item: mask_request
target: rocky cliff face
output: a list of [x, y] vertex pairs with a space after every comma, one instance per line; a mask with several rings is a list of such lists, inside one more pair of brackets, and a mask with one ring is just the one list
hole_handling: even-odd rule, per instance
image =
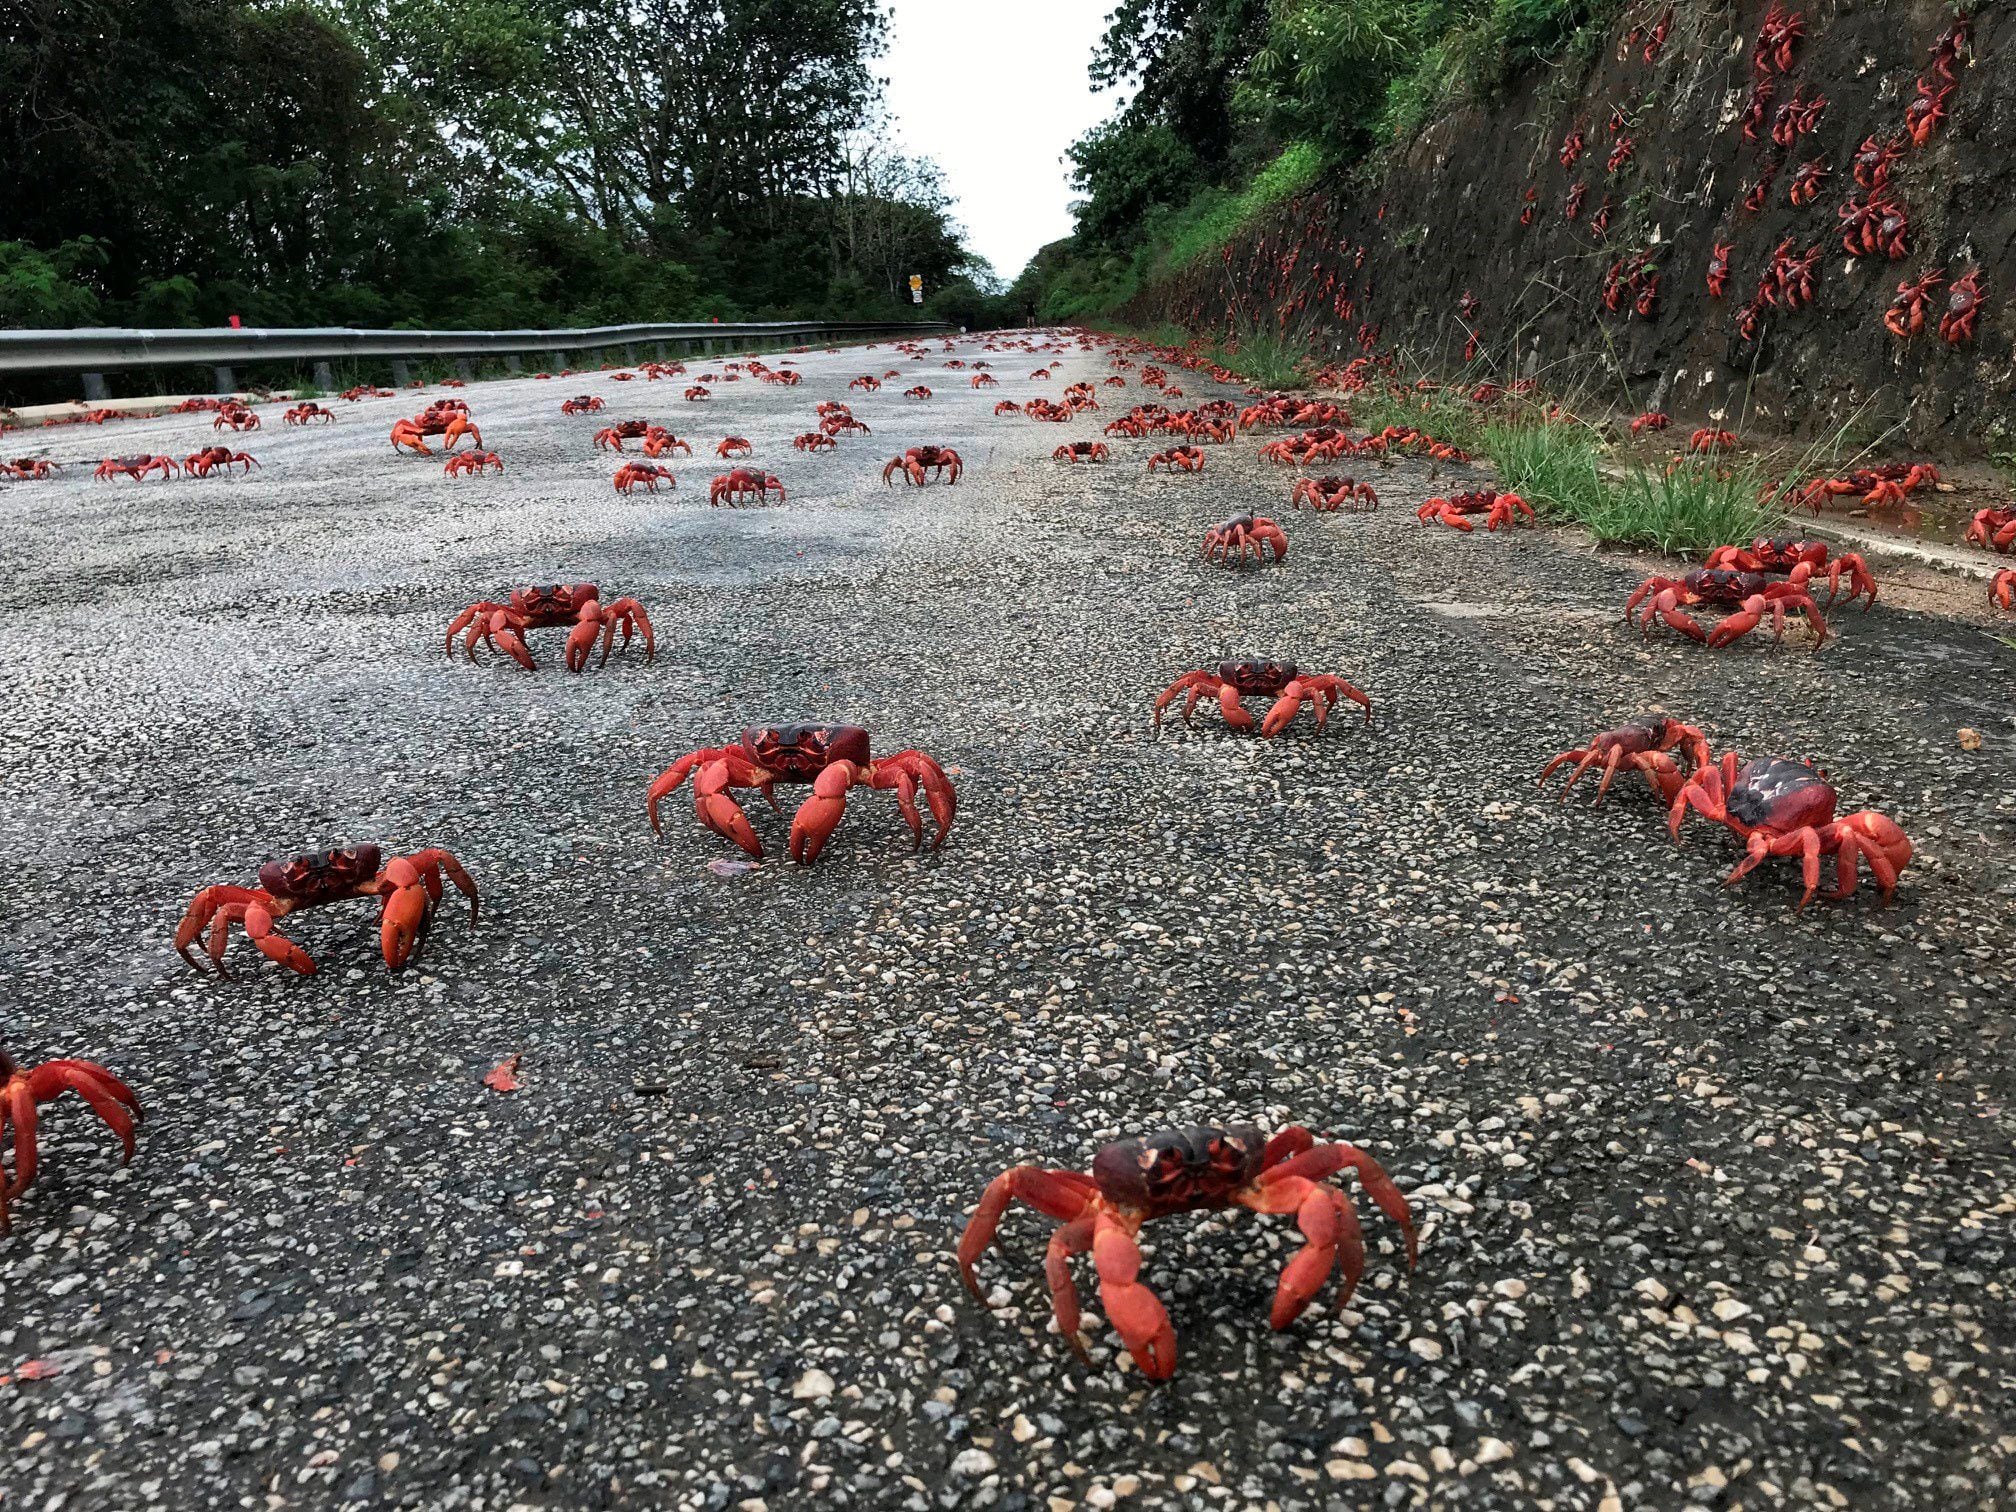
[[[1845, 426], [1859, 443], [1900, 426], [1892, 445], [1978, 453], [2016, 445], [2012, 338], [2016, 338], [2016, 7], [1997, 3], [1964, 18], [1949, 5], [1911, 0], [1893, 5], [1652, 5], [1629, 14], [1598, 55], [1531, 71], [1494, 107], [1463, 110], [1436, 123], [1372, 179], [1292, 204], [1236, 244], [1146, 294], [1131, 315], [1214, 332], [1254, 324], [1305, 336], [1344, 355], [1391, 350], [1435, 372], [1496, 379], [1531, 375], [1587, 405], [1669, 409], [1677, 420], [1717, 412], [1755, 428], [1818, 436]], [[1925, 288], [1921, 328], [1901, 338], [1884, 323], [1904, 280]], [[1916, 322], [1906, 301], [1896, 322], [1909, 333]]]

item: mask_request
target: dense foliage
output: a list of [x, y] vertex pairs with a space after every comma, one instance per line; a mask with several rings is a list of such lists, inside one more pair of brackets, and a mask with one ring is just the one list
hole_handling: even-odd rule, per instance
[[1046, 251], [1040, 284], [1025, 291], [1049, 318], [1077, 318], [1124, 304], [1150, 277], [1214, 250], [1272, 206], [1303, 191], [1328, 171], [1343, 171], [1416, 132], [1454, 99], [1496, 90], [1520, 63], [1558, 51], [1615, 8], [1611, 0], [1120, 0], [1090, 65], [1095, 87], [1132, 86], [1134, 94], [1114, 118], [1085, 135], [1070, 149], [1079, 201], [1074, 237]]
[[925, 314], [972, 318], [989, 310], [993, 274], [964, 250], [935, 166], [889, 151], [870, 64], [884, 42], [878, 0], [19, 0], [0, 8], [0, 159], [9, 169], [0, 204], [0, 325], [216, 323], [483, 326], [778, 316], [877, 317], [908, 309], [907, 275], [920, 272], [935, 295]]

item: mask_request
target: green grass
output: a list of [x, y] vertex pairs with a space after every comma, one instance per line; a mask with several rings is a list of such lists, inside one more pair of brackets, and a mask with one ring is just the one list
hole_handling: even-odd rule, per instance
[[1457, 391], [1442, 389], [1396, 397], [1382, 390], [1367, 389], [1347, 400], [1355, 423], [1368, 431], [1378, 431], [1392, 425], [1410, 426], [1474, 454], [1482, 450], [1488, 412]]
[[1165, 267], [1179, 270], [1207, 254], [1213, 254], [1272, 207], [1308, 190], [1319, 179], [1325, 167], [1324, 153], [1310, 142], [1292, 142], [1235, 194], [1209, 189], [1192, 200], [1169, 230], [1163, 260]]
[[1312, 355], [1307, 345], [1290, 337], [1255, 328], [1241, 335], [1233, 341], [1212, 346], [1205, 354], [1208, 358], [1237, 373], [1253, 385], [1270, 389], [1291, 389], [1309, 387]]
[[1504, 487], [1523, 496], [1544, 517], [1574, 520], [1602, 542], [1652, 548], [1671, 553], [1697, 553], [1719, 545], [1745, 542], [1766, 531], [1774, 517], [1770, 507], [1758, 501], [1765, 482], [1757, 465], [1683, 461], [1670, 471], [1638, 464], [1617, 479], [1604, 475], [1601, 437], [1584, 425], [1510, 422], [1487, 425], [1481, 447], [1498, 467]]

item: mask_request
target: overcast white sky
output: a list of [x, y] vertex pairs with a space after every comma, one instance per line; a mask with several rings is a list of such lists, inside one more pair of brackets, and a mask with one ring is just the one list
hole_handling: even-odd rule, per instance
[[1091, 92], [1085, 69], [1111, 4], [1105, 0], [892, 0], [890, 50], [876, 68], [889, 78], [888, 99], [906, 150], [933, 158], [944, 170], [970, 245], [1011, 281], [1039, 247], [1071, 231], [1066, 205], [1072, 197], [1062, 156], [1069, 143], [1112, 111], [1122, 95]]

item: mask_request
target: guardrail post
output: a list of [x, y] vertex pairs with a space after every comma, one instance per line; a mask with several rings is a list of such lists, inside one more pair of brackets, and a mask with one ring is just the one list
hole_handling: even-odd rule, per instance
[[85, 400], [92, 404], [101, 404], [109, 398], [109, 391], [102, 373], [86, 371], [81, 375]]
[[475, 375], [473, 362], [467, 357], [457, 358], [456, 369], [458, 376], [465, 380], [472, 380]]
[[327, 361], [317, 361], [313, 366], [312, 377], [314, 385], [326, 392], [334, 392], [336, 388], [336, 380], [332, 364]]
[[397, 388], [403, 388], [408, 384], [411, 378], [411, 372], [408, 364], [404, 359], [394, 358], [391, 363], [393, 385]]
[[228, 366], [219, 365], [213, 368], [213, 392], [220, 395], [236, 392], [235, 377], [232, 369]]
[[633, 367], [637, 361], [636, 349], [634, 345], [627, 344], [623, 347], [624, 365]]
[[668, 351], [667, 342], [661, 340], [654, 343], [655, 360], [661, 363], [667, 361]]
[[510, 353], [505, 356], [506, 371], [516, 375], [522, 371], [522, 365], [518, 353]]

